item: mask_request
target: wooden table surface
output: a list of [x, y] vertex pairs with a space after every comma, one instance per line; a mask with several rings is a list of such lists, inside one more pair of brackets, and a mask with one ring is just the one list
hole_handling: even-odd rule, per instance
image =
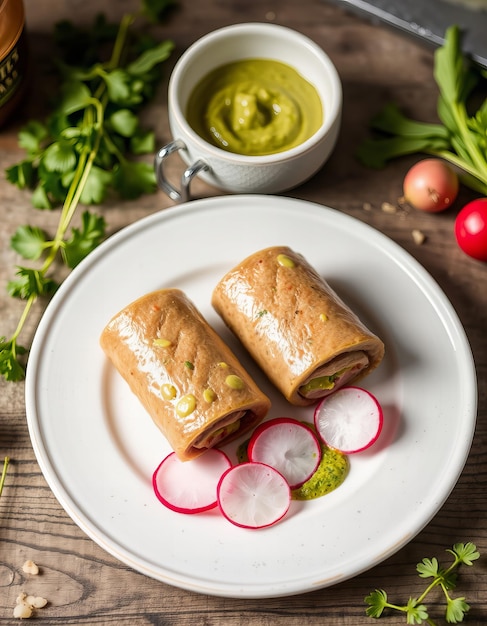
[[[286, 195], [333, 207], [383, 232], [410, 253], [428, 270], [450, 299], [463, 324], [472, 347], [478, 375], [479, 404], [476, 434], [464, 471], [448, 499], [428, 525], [410, 543], [376, 567], [336, 586], [286, 598], [250, 600], [213, 597], [182, 590], [145, 577], [111, 556], [83, 533], [58, 503], [39, 469], [27, 431], [24, 398], [24, 384], [0, 381], [0, 459], [9, 454], [11, 461], [0, 505], [0, 624], [14, 624], [13, 611], [17, 596], [23, 591], [46, 597], [48, 605], [37, 613], [37, 621], [48, 624], [88, 624], [245, 626], [285, 626], [338, 624], [358, 626], [372, 622], [365, 614], [364, 597], [375, 588], [386, 588], [391, 599], [402, 603], [425, 588], [414, 567], [424, 556], [444, 558], [444, 550], [456, 542], [474, 541], [483, 556], [475, 567], [461, 571], [460, 588], [472, 606], [467, 624], [487, 624], [487, 312], [487, 266], [462, 254], [454, 241], [453, 224], [458, 207], [475, 196], [463, 188], [456, 206], [438, 216], [403, 210], [393, 213], [382, 210], [383, 203], [397, 204], [405, 171], [418, 157], [400, 159], [381, 171], [370, 171], [356, 162], [353, 151], [367, 134], [367, 123], [386, 101], [395, 101], [416, 119], [435, 120], [436, 90], [432, 75], [433, 50], [379, 25], [373, 25], [322, 0], [292, 0], [200, 1], [180, 0], [179, 7], [165, 24], [152, 30], [162, 38], [172, 37], [177, 47], [166, 67], [166, 75], [180, 54], [197, 38], [218, 27], [244, 21], [270, 21], [295, 28], [311, 37], [331, 56], [342, 79], [344, 94], [343, 126], [335, 152], [323, 170], [310, 181]], [[101, 4], [93, 0], [25, 0], [29, 38], [38, 73], [25, 111], [0, 131], [0, 334], [10, 336], [17, 323], [23, 304], [6, 296], [6, 285], [18, 260], [8, 242], [18, 226], [31, 222], [53, 231], [57, 223], [57, 213], [35, 211], [30, 204], [30, 192], [18, 190], [6, 181], [4, 170], [24, 156], [17, 143], [17, 131], [24, 121], [39, 114], [47, 95], [42, 71], [52, 49], [52, 24], [66, 17], [80, 24], [90, 23]], [[160, 192], [133, 202], [107, 204], [103, 210], [111, 233], [137, 219], [174, 204]], [[169, 140], [165, 82], [155, 102], [144, 112], [146, 124], [155, 128], [160, 146]], [[135, 0], [105, 0], [101, 7], [112, 20], [137, 6]], [[45, 304], [37, 303], [20, 343], [29, 344]], [[36, 579], [22, 572], [23, 563], [32, 558], [42, 569]], [[221, 193], [200, 182], [194, 187], [197, 196], [212, 196]], [[381, 619], [384, 624], [405, 624], [403, 616], [391, 614]], [[416, 228], [427, 236], [423, 245], [416, 244], [411, 233]], [[434, 596], [432, 612], [437, 614], [440, 596]], [[178, 162], [170, 166], [178, 173]]]

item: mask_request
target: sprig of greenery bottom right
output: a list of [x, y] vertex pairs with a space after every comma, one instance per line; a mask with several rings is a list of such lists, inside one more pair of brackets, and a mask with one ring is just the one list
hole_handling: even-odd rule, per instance
[[458, 568], [461, 564], [471, 566], [480, 556], [474, 543], [455, 543], [452, 549], [445, 550], [455, 557], [447, 569], [442, 568], [436, 558], [424, 558], [416, 567], [418, 573], [421, 578], [432, 578], [432, 580], [420, 596], [416, 598], [410, 598], [405, 605], [398, 605], [389, 602], [387, 594], [383, 589], [377, 589], [369, 594], [365, 599], [367, 606], [366, 613], [369, 617], [380, 618], [386, 608], [406, 613], [406, 623], [412, 625], [425, 623], [433, 626], [437, 625], [429, 616], [427, 607], [424, 603], [427, 596], [435, 587], [440, 587], [446, 600], [445, 617], [447, 623], [455, 624], [462, 622], [470, 607], [466, 601], [465, 597], [451, 597], [450, 593], [456, 586]]

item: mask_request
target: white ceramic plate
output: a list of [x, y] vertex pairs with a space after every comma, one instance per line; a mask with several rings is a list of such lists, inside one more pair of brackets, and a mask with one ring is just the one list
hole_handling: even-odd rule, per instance
[[[282, 596], [330, 586], [380, 563], [412, 539], [433, 517], [448, 496], [461, 473], [471, 445], [476, 415], [476, 378], [472, 357], [463, 329], [449, 301], [427, 272], [396, 244], [372, 228], [337, 211], [298, 200], [268, 196], [232, 196], [200, 200], [159, 212], [130, 226], [110, 238], [73, 271], [53, 299], [41, 321], [31, 350], [26, 383], [26, 404], [30, 434], [38, 462], [57, 499], [80, 528], [105, 550], [140, 572], [168, 584], [206, 594], [247, 598]], [[267, 246], [282, 244], [301, 252], [384, 341], [388, 352], [381, 366], [362, 383], [382, 401], [386, 424], [378, 442], [369, 451], [352, 457], [349, 477], [337, 490], [318, 500], [292, 503], [289, 515], [276, 526], [256, 531], [240, 529], [227, 522], [217, 511], [196, 515], [182, 515], [164, 508], [154, 496], [150, 482], [153, 470], [169, 451], [168, 444], [118, 375], [106, 361], [97, 340], [111, 316], [137, 297], [157, 288], [176, 287], [183, 289], [242, 359], [274, 404], [269, 417], [288, 415], [311, 420], [312, 409], [297, 409], [288, 405], [256, 369], [210, 307], [211, 290], [225, 272], [249, 254]]]

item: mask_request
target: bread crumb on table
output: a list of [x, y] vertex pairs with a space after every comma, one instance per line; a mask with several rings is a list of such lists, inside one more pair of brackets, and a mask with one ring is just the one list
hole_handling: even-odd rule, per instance
[[417, 245], [421, 245], [425, 242], [426, 238], [426, 237], [423, 232], [418, 229], [413, 229], [411, 233], [414, 241]]

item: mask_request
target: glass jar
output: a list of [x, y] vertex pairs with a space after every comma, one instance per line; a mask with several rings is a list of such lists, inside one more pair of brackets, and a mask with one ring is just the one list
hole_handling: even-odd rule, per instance
[[27, 47], [25, 31], [25, 14], [22, 0], [0, 0], [0, 125], [4, 124], [7, 119], [17, 108], [24, 94], [26, 86], [27, 58]]

